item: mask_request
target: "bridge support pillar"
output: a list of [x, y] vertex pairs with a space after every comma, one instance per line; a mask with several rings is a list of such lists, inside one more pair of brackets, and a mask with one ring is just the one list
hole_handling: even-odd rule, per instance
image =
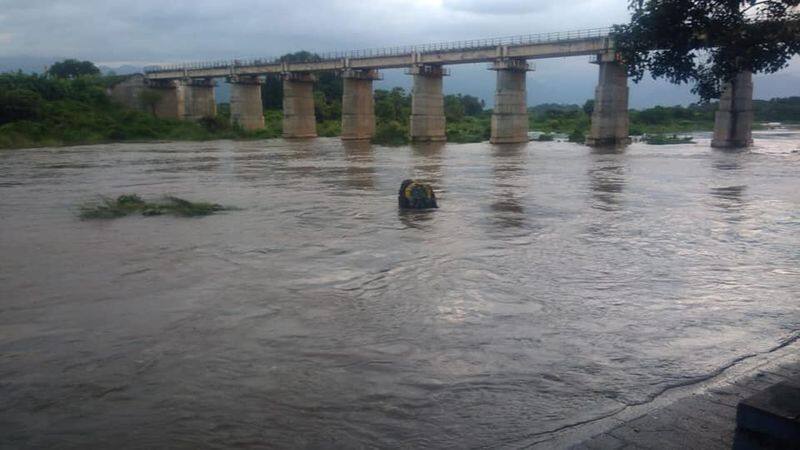
[[170, 119], [182, 119], [185, 114], [184, 87], [178, 80], [160, 80], [158, 81], [150, 81], [146, 89], [158, 93], [155, 100], [152, 104], [144, 106], [149, 108], [156, 117]]
[[216, 84], [213, 79], [190, 79], [184, 82], [184, 95], [185, 105], [184, 118], [188, 120], [192, 120], [196, 121], [206, 117], [215, 117], [217, 112], [214, 92]]
[[369, 140], [375, 135], [375, 120], [373, 90], [373, 80], [380, 79], [380, 74], [375, 70], [347, 70], [343, 74], [342, 125], [341, 140]]
[[262, 102], [261, 97], [261, 79], [257, 76], [230, 76], [227, 81], [231, 84], [231, 92], [230, 103], [231, 119], [233, 123], [238, 123], [244, 130], [259, 130], [265, 127]]
[[421, 142], [446, 141], [443, 87], [443, 77], [447, 72], [439, 65], [415, 65], [407, 72], [413, 76], [412, 99], [412, 108], [410, 120], [410, 135], [412, 142]]
[[723, 148], [738, 148], [747, 147], [752, 144], [752, 127], [754, 115], [752, 95], [753, 91], [752, 72], [743, 72], [727, 84], [719, 103], [719, 107], [715, 116], [714, 136], [711, 143], [712, 147]]
[[623, 146], [630, 143], [628, 106], [629, 90], [627, 83], [627, 72], [625, 67], [613, 53], [598, 55], [597, 62], [599, 66], [599, 83], [596, 89], [594, 109], [591, 120], [591, 129], [586, 141], [586, 145], [599, 147], [606, 146]]
[[530, 69], [526, 61], [521, 59], [497, 60], [490, 69], [497, 71], [497, 81], [494, 110], [491, 120], [491, 134], [490, 143], [497, 144], [528, 142], [528, 118], [526, 102], [526, 72]]
[[315, 78], [312, 74], [288, 72], [283, 75], [283, 138], [311, 138], [317, 136], [316, 128], [315, 107], [313, 93], [313, 85]]

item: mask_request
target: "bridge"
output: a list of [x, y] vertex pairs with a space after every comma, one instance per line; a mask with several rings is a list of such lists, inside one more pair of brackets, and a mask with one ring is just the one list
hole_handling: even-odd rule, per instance
[[[526, 142], [528, 129], [526, 94], [526, 72], [530, 70], [528, 60], [591, 55], [599, 70], [591, 128], [586, 144], [595, 146], [622, 145], [629, 143], [628, 96], [627, 73], [614, 48], [613, 35], [608, 27], [555, 33], [547, 33], [322, 54], [308, 61], [288, 61], [277, 58], [204, 62], [147, 67], [143, 77], [129, 80], [113, 88], [112, 96], [134, 107], [142, 90], [155, 90], [161, 94], [154, 110], [158, 116], [196, 120], [217, 114], [214, 96], [215, 79], [224, 77], [231, 86], [231, 119], [246, 129], [255, 130], [264, 127], [260, 87], [264, 76], [277, 75], [283, 78], [283, 134], [285, 138], [308, 138], [316, 136], [313, 90], [316, 72], [337, 72], [343, 79], [342, 140], [371, 139], [376, 131], [372, 82], [381, 78], [380, 69], [406, 68], [413, 79], [410, 130], [412, 142], [445, 141], [443, 77], [448, 75], [447, 65], [486, 62], [497, 73], [495, 103], [491, 123], [491, 142], [496, 144]], [[713, 145], [723, 147], [749, 145], [752, 116], [752, 84], [749, 74], [742, 74], [728, 89], [720, 103]]]

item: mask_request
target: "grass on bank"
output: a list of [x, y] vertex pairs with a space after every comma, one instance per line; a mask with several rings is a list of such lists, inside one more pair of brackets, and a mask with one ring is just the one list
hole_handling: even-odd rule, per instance
[[173, 196], [166, 196], [157, 201], [146, 201], [136, 194], [125, 194], [115, 198], [101, 197], [99, 201], [87, 203], [81, 206], [79, 215], [81, 219], [109, 219], [123, 217], [134, 214], [140, 214], [144, 216], [155, 216], [167, 214], [182, 217], [192, 217], [205, 216], [219, 212], [233, 209], [215, 203], [203, 202], [193, 202]]

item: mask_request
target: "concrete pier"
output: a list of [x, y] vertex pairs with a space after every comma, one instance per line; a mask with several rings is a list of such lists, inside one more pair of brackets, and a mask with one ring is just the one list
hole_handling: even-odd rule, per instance
[[215, 88], [216, 84], [213, 79], [189, 79], [184, 82], [184, 97], [185, 105], [184, 118], [188, 120], [199, 120], [206, 117], [215, 117], [217, 112], [215, 97]]
[[528, 142], [528, 118], [526, 102], [526, 76], [529, 66], [525, 60], [520, 59], [497, 60], [490, 69], [497, 71], [497, 84], [495, 96], [495, 104], [491, 121], [491, 134], [490, 143], [497, 144]]
[[238, 123], [244, 130], [259, 130], [265, 127], [263, 112], [263, 107], [261, 97], [261, 79], [257, 76], [230, 76], [227, 81], [231, 84], [231, 96], [230, 101], [231, 119], [233, 123]]
[[718, 148], [740, 148], [747, 147], [752, 144], [753, 104], [752, 97], [753, 93], [752, 72], [743, 72], [727, 85], [720, 99], [718, 112], [716, 112], [714, 134], [711, 145]]
[[412, 99], [412, 108], [410, 120], [410, 137], [413, 142], [446, 141], [443, 87], [443, 77], [447, 72], [439, 65], [414, 65], [407, 72], [413, 76]]
[[148, 95], [142, 94], [140, 100], [147, 102], [154, 100], [151, 104], [143, 105], [145, 109], [151, 109], [156, 117], [170, 119], [180, 119], [184, 117], [185, 113], [184, 86], [177, 80], [167, 80], [163, 81], [152, 81], [148, 83], [147, 90], [158, 94], [150, 99]]
[[314, 99], [313, 94], [313, 85], [315, 78], [311, 73], [286, 73], [283, 77], [283, 138], [310, 138], [317, 137]]
[[348, 70], [343, 72], [342, 127], [341, 140], [369, 140], [375, 135], [375, 121], [373, 87], [373, 80], [380, 79], [380, 74], [374, 70]]
[[630, 143], [629, 132], [629, 121], [628, 106], [629, 90], [627, 84], [627, 72], [625, 67], [613, 53], [598, 55], [597, 62], [599, 66], [599, 83], [595, 92], [595, 103], [591, 121], [591, 131], [585, 143], [590, 146], [622, 146]]

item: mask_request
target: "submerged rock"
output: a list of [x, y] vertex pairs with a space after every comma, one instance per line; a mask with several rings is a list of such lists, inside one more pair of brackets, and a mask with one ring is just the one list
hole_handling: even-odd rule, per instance
[[402, 182], [398, 195], [399, 207], [405, 209], [423, 209], [438, 208], [435, 194], [431, 186], [427, 184], [418, 182], [414, 180], [408, 179]]

